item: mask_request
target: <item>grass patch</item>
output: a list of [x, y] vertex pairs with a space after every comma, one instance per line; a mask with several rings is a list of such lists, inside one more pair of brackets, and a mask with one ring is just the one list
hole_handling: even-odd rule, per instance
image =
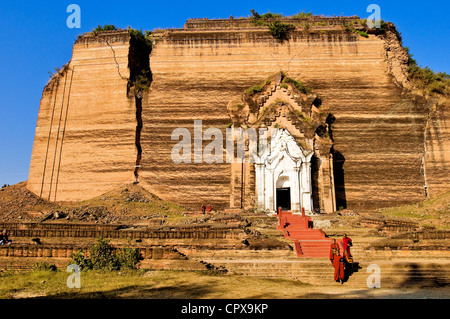
[[246, 90], [246, 94], [249, 96], [251, 96], [255, 94], [255, 93], [259, 93], [262, 92], [262, 91], [264, 87], [263, 85], [255, 85], [251, 87]]
[[411, 219], [417, 222], [422, 226], [432, 226], [441, 229], [450, 229], [449, 219], [450, 207], [450, 191], [440, 195], [418, 203], [387, 208], [377, 210], [380, 212], [387, 218], [396, 218]]
[[407, 50], [409, 57], [408, 67], [407, 70], [408, 76], [411, 81], [413, 85], [420, 89], [426, 95], [443, 95], [450, 96], [450, 75], [444, 72], [440, 72], [436, 73], [428, 67], [423, 67], [419, 66], [410, 53], [408, 48], [404, 48]]
[[33, 266], [33, 270], [38, 271], [56, 271], [57, 269], [56, 265], [54, 264], [49, 264], [46, 262], [41, 262], [39, 263], [35, 263]]
[[284, 77], [283, 82], [289, 84], [293, 85], [296, 89], [302, 93], [306, 94], [310, 92], [311, 90], [311, 89], [304, 85], [301, 81], [297, 81], [294, 79], [288, 77]]
[[197, 271], [146, 271], [138, 270], [117, 272], [93, 271], [81, 272], [81, 289], [69, 289], [66, 284], [69, 273], [60, 270], [58, 271], [41, 271], [10, 273], [5, 273], [0, 276], [0, 286], [1, 298], [15, 298], [37, 296], [52, 298], [66, 298], [70, 299], [79, 298], [143, 298], [156, 299], [223, 298], [297, 298], [299, 294], [299, 289], [311, 286], [295, 280], [255, 278], [235, 275], [220, 275]]
[[364, 37], [367, 38], [369, 37], [367, 33], [363, 31], [359, 30], [355, 30], [355, 32], [359, 34], [359, 35]]

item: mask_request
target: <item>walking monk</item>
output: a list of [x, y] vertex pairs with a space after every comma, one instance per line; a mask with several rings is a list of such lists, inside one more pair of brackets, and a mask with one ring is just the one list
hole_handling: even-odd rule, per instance
[[342, 285], [344, 278], [344, 265], [340, 252], [340, 248], [335, 239], [333, 239], [330, 249], [330, 260], [335, 269], [334, 274], [334, 280], [337, 282], [341, 282]]
[[344, 233], [343, 238], [343, 256], [345, 260], [349, 263], [353, 263], [353, 259], [350, 251], [350, 247], [353, 245], [352, 242], [351, 238], [348, 237], [346, 233]]

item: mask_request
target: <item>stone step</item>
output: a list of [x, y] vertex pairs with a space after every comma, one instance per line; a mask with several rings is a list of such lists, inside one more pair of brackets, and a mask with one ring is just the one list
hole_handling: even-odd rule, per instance
[[239, 208], [228, 208], [224, 210], [223, 213], [228, 214], [239, 214], [243, 212], [243, 210]]
[[[422, 276], [414, 277], [408, 277], [402, 276], [394, 277], [386, 277], [380, 279], [380, 284], [381, 288], [394, 288], [398, 289], [415, 287], [418, 288], [435, 288], [448, 286], [450, 282], [448, 277], [438, 277], [434, 276], [427, 278]], [[333, 273], [329, 273], [327, 277], [319, 278], [314, 278], [298, 276], [288, 278], [284, 275], [265, 275], [257, 274], [253, 275], [243, 274], [238, 274], [246, 276], [262, 278], [273, 279], [291, 279], [310, 284], [317, 285], [324, 287], [335, 284], [333, 277]], [[349, 279], [346, 278], [344, 285], [357, 288], [367, 288], [368, 276], [360, 280], [355, 280], [352, 275]]]
[[32, 269], [36, 263], [42, 263], [53, 264], [60, 268], [65, 268], [70, 263], [71, 259], [69, 258], [60, 258], [48, 257], [34, 258], [12, 257], [0, 257], [0, 269], [5, 270], [18, 270], [23, 271]]
[[297, 256], [298, 257], [303, 257], [301, 258], [310, 257], [323, 257], [328, 258], [329, 254], [329, 245], [324, 246], [320, 244], [317, 244], [309, 245], [303, 241], [300, 242], [295, 244], [295, 248]]
[[[277, 262], [271, 261], [266, 263], [261, 261], [249, 261], [247, 262], [211, 260], [210, 262], [225, 267], [231, 274], [238, 274], [268, 278], [286, 278], [298, 280], [309, 283], [325, 285], [331, 283], [334, 271], [329, 261], [325, 262], [312, 261], [310, 262], [287, 262], [281, 261]], [[380, 264], [382, 285], [386, 287], [422, 286], [439, 287], [450, 284], [450, 263], [445, 263], [420, 264], [408, 263], [384, 263]], [[367, 278], [372, 274], [367, 272], [367, 266], [370, 264], [360, 264], [360, 268], [355, 271], [349, 278], [347, 284], [363, 286], [367, 286]]]
[[304, 215], [295, 215], [290, 212], [286, 212], [280, 211], [277, 215], [279, 223], [277, 229], [282, 231], [285, 239], [293, 240], [294, 244], [294, 247], [297, 257], [302, 258], [322, 257], [325, 258], [329, 256], [329, 251], [331, 243], [331, 240], [325, 237], [325, 233], [321, 230], [312, 228], [313, 224], [311, 218]]
[[[127, 238], [107, 238], [111, 245], [130, 245], [157, 246], [175, 246], [179, 247], [186, 246], [190, 246], [208, 249], [212, 247], [212, 249], [223, 249], [227, 250], [232, 249], [236, 249], [236, 247], [245, 247], [242, 243], [242, 238], [214, 238], [208, 239], [190, 238], [186, 239], [168, 238], [163, 239], [151, 238], [139, 238], [134, 240]], [[87, 245], [91, 246], [97, 242], [99, 238], [91, 237], [74, 238], [70, 237], [13, 237], [13, 245], [35, 244], [34, 239], [38, 238], [42, 244], [53, 245], [59, 245], [63, 244], [74, 245], [74, 244], [81, 245]], [[243, 233], [241, 237], [245, 237]]]
[[[316, 239], [324, 239], [326, 238], [323, 232], [310, 230], [285, 230], [283, 231], [285, 238], [293, 238], [301, 240]], [[331, 245], [331, 240], [327, 238], [327, 240]]]

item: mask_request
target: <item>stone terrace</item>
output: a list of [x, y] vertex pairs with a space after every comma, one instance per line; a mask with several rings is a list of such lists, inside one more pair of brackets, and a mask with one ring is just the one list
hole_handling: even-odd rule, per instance
[[[140, 249], [144, 259], [138, 267], [145, 269], [196, 270], [216, 270], [224, 273], [271, 278], [287, 278], [321, 286], [328, 286], [338, 284], [332, 281], [333, 269], [327, 258], [298, 258], [292, 241], [285, 238], [282, 231], [277, 229], [277, 218], [255, 213], [212, 218], [209, 222], [191, 225], [167, 225], [147, 227], [118, 224], [66, 223], [0, 223], [1, 228], [8, 229], [13, 245], [0, 246], [0, 268], [21, 270], [30, 269], [34, 263], [45, 261], [65, 268], [69, 263], [71, 253], [81, 250], [87, 253], [89, 246], [93, 244], [99, 236], [109, 239], [115, 248], [126, 247], [136, 247]], [[447, 287], [450, 282], [450, 253], [448, 247], [449, 231], [431, 232], [439, 235], [425, 235], [421, 232], [404, 232], [398, 231], [391, 237], [393, 241], [406, 240], [398, 237], [417, 238], [423, 243], [422, 250], [416, 250], [406, 245], [382, 249], [375, 244], [386, 239], [386, 235], [375, 234], [374, 227], [363, 226], [357, 227], [349, 224], [342, 227], [332, 227], [325, 230], [327, 237], [340, 239], [345, 231], [354, 241], [352, 252], [355, 260], [354, 271], [344, 284], [357, 288], [367, 287], [367, 279], [371, 273], [367, 272], [369, 265], [376, 264], [381, 268], [381, 285], [385, 288], [412, 287]], [[437, 241], [442, 247], [436, 247]]]

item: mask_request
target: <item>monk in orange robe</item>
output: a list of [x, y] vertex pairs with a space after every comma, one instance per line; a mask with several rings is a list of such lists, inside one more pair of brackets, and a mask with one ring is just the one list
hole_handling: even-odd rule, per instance
[[344, 233], [343, 240], [344, 256], [351, 256], [350, 249], [351, 245], [352, 247], [352, 242], [351, 238], [348, 237], [347, 234]]
[[353, 259], [350, 250], [351, 245], [352, 247], [352, 242], [351, 238], [348, 237], [347, 234], [344, 233], [343, 240], [343, 256], [345, 260], [349, 263], [353, 263]]
[[335, 270], [334, 273], [334, 281], [339, 282], [343, 283], [345, 272], [344, 265], [341, 254], [340, 253], [340, 248], [335, 239], [334, 238], [330, 248], [330, 255], [329, 257], [332, 264]]

